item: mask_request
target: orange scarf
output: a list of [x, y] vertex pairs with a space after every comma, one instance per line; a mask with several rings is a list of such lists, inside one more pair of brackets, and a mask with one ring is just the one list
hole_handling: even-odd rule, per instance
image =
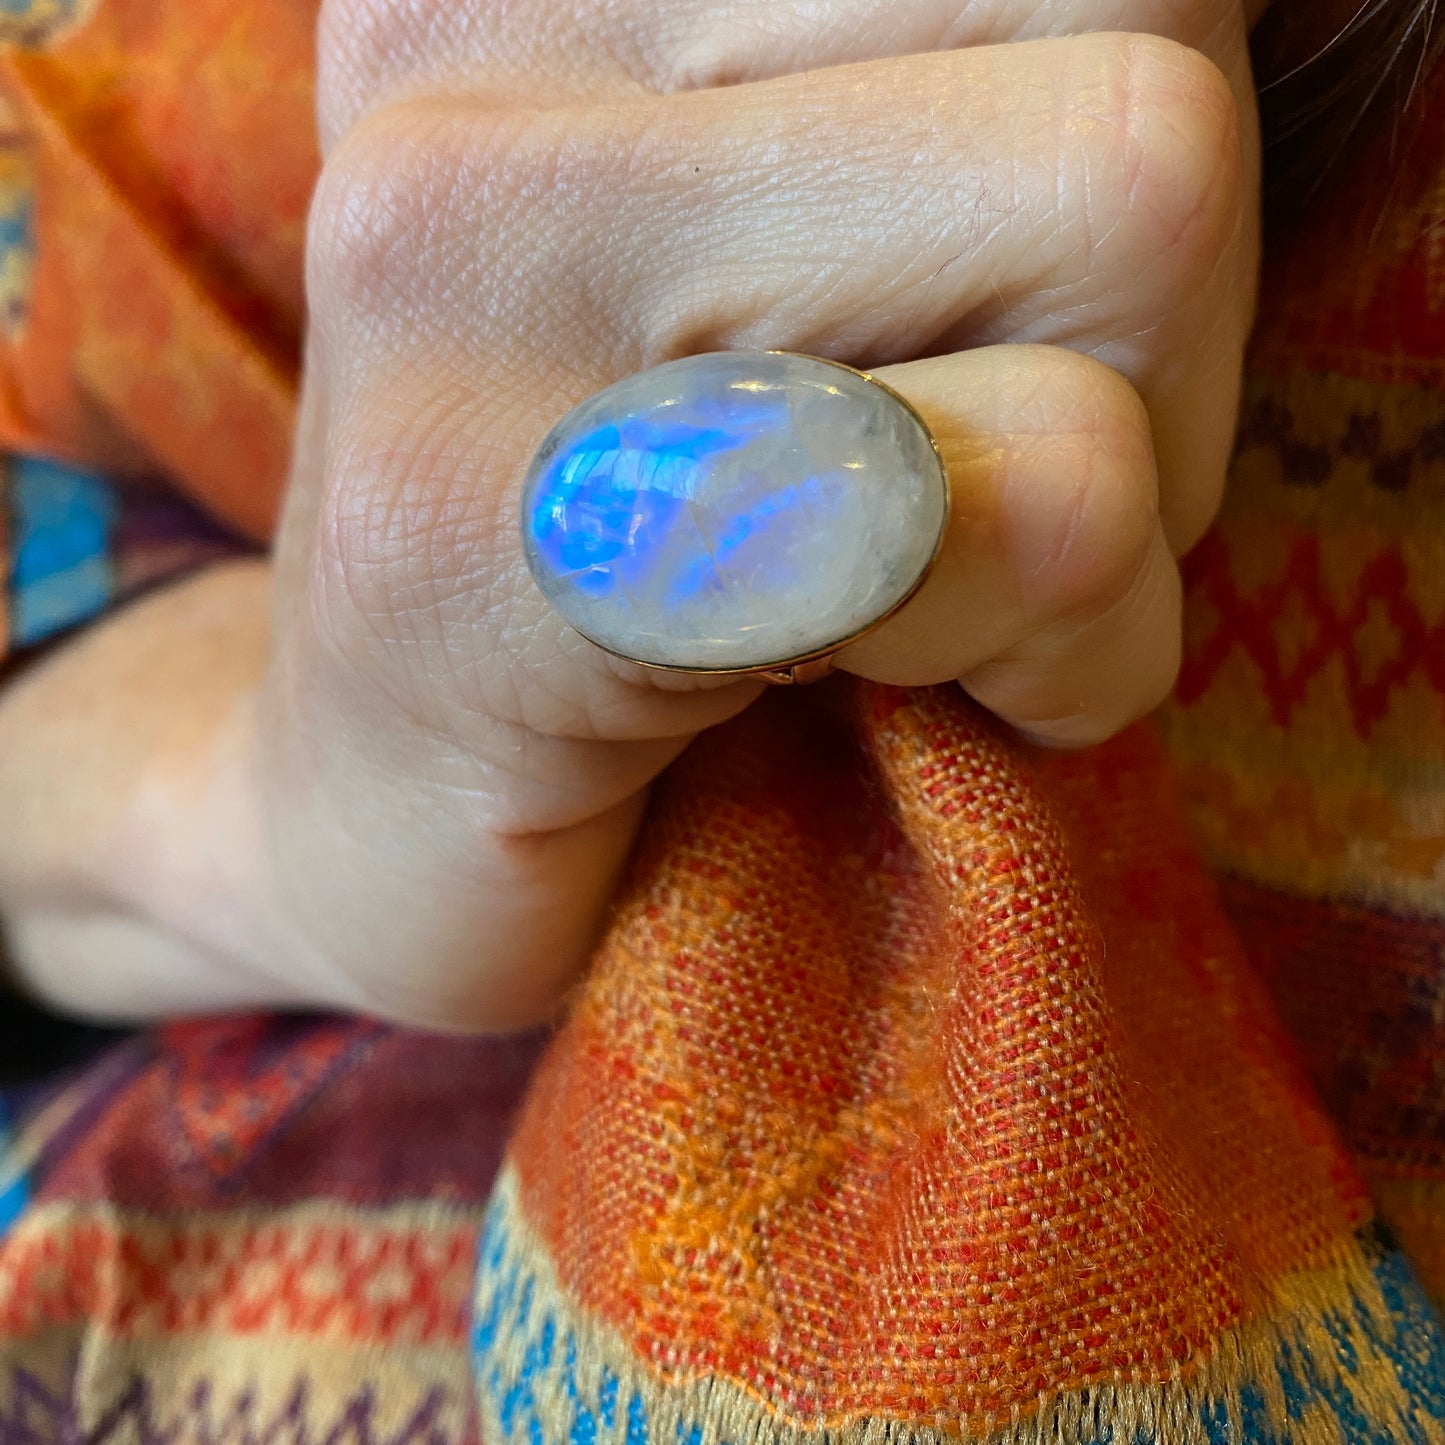
[[[0, 1361], [30, 1371], [55, 1338], [87, 1341], [80, 1419], [142, 1418], [123, 1380], [141, 1379], [147, 1420], [201, 1418], [197, 1379], [213, 1380], [307, 1429], [346, 1418], [356, 1381], [397, 1433], [470, 1346], [482, 1435], [491, 1445], [742, 1445], [743, 1439], [1208, 1441], [1445, 1439], [1445, 1342], [1425, 1292], [1445, 1293], [1445, 229], [1445, 94], [1436, 96], [1384, 219], [1354, 213], [1347, 193], [1271, 255], [1230, 497], [1218, 526], [1189, 562], [1187, 658], [1178, 696], [1159, 721], [1080, 757], [1028, 755], [948, 689], [909, 695], [841, 683], [765, 703], [695, 746], [665, 782], [609, 937], [531, 1086], [487, 1215], [469, 1332], [456, 1291], [478, 1215], [432, 1216], [484, 1187], [419, 1159], [366, 1187], [381, 1120], [407, 1118], [392, 1070], [406, 1065], [415, 1097], [465, 1114], [487, 1078], [440, 1074], [404, 1037], [366, 1025], [199, 1025], [159, 1034], [81, 1168], [41, 1170], [0, 1254]], [[284, 474], [295, 386], [303, 215], [316, 160], [307, 146], [313, 0], [102, 0], [94, 9], [56, 0], [27, 7], [30, 47], [0, 51], [11, 136], [0, 160], [0, 215], [32, 239], [0, 256], [6, 317], [0, 438], [125, 476], [159, 476], [242, 535], [265, 537]], [[288, 1186], [137, 1184], [139, 1160], [182, 1157], [158, 1139], [172, 1079], [187, 1080], [186, 1147], [254, 1160], [301, 1099], [331, 1109], [326, 1170], [293, 1151]], [[289, 1315], [287, 1360], [247, 1353], [246, 1270], [212, 1269], [177, 1242], [205, 1227], [215, 1249], [315, 1280], [338, 1229], [376, 1249], [319, 1316]], [[427, 1335], [419, 1307], [343, 1339], [331, 1324], [388, 1270], [406, 1300], [433, 1299]], [[100, 1257], [149, 1259], [149, 1272], [82, 1282], [76, 1220], [90, 1210]], [[44, 1259], [67, 1262], [71, 1304], [48, 1313], [35, 1303]], [[255, 1243], [268, 1219], [285, 1220], [286, 1249]], [[0, 1387], [0, 1439], [21, 1413]], [[294, 1403], [299, 1360], [316, 1393]]]

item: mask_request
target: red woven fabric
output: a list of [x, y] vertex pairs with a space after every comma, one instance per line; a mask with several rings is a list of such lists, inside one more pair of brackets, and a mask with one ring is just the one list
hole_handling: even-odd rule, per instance
[[[1188, 564], [1187, 659], [1177, 699], [1158, 722], [1081, 757], [1021, 750], [951, 688], [909, 695], [839, 683], [767, 702], [694, 747], [663, 783], [610, 933], [534, 1079], [492, 1191], [535, 1048], [423, 1039], [355, 1022], [268, 1019], [185, 1025], [124, 1042], [75, 1075], [4, 1095], [0, 1121], [0, 1442], [485, 1441], [494, 1445], [701, 1445], [982, 1438], [1072, 1445], [1445, 1439], [1445, 1339], [1410, 1266], [1445, 1294], [1445, 228], [1445, 97], [1436, 91], [1384, 216], [1363, 214], [1349, 188], [1272, 253], [1230, 495], [1219, 525]], [[157, 6], [142, 0], [32, 0], [0, 61], [12, 131], [0, 154], [0, 210], [19, 216], [35, 195], [34, 251], [0, 252], [0, 436], [120, 470], [147, 470], [247, 535], [265, 536], [284, 472], [299, 326], [301, 220], [315, 161], [308, 129], [312, 0]]]

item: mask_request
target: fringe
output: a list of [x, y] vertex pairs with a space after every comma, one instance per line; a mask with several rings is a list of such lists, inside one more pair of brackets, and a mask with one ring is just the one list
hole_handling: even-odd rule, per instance
[[1225, 1333], [1207, 1356], [1186, 1363], [1167, 1380], [1103, 1381], [1022, 1401], [1006, 1418], [801, 1418], [773, 1405], [741, 1382], [699, 1374], [678, 1362], [641, 1359], [617, 1332], [568, 1301], [544, 1246], [522, 1219], [515, 1176], [509, 1167], [500, 1177], [482, 1243], [473, 1338], [483, 1438], [498, 1445], [764, 1445], [1235, 1445], [1445, 1444], [1445, 1346], [1439, 1326], [1403, 1261], [1362, 1238], [1338, 1265], [1281, 1282], [1270, 1315]]

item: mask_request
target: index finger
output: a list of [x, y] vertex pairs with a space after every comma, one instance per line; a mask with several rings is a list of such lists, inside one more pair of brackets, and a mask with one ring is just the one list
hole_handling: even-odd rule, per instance
[[402, 3], [398, 0], [327, 0], [321, 17], [320, 125], [325, 148], [374, 110], [427, 93], [449, 93], [555, 105], [751, 82], [802, 71], [914, 54], [1094, 32], [1150, 34], [1198, 49], [1228, 76], [1242, 107], [1251, 103], [1245, 20], [1239, 0], [1068, 0], [1019, 6], [1006, 0], [736, 0], [533, 0], [512, 4]]

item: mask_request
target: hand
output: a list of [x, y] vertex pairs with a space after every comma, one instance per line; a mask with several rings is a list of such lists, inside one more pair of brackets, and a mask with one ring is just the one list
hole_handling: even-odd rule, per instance
[[[240, 684], [225, 737], [172, 794], [170, 830], [223, 857], [196, 903], [152, 882], [144, 908], [247, 981], [242, 997], [354, 1007], [439, 1026], [509, 1027], [544, 1016], [586, 956], [638, 823], [649, 783], [695, 733], [747, 707], [759, 685], [658, 676], [611, 659], [569, 631], [541, 599], [520, 558], [519, 482], [535, 446], [563, 411], [620, 376], [689, 352], [748, 345], [814, 352], [868, 368], [910, 399], [932, 424], [951, 473], [954, 514], [942, 561], [908, 608], [838, 658], [859, 676], [912, 685], [953, 680], [1032, 738], [1067, 745], [1103, 738], [1162, 699], [1178, 665], [1180, 555], [1207, 526], [1220, 496], [1253, 293], [1257, 160], [1241, 7], [1223, 0], [1118, 0], [1019, 6], [1004, 0], [575, 0], [569, 5], [331, 0], [322, 22], [320, 79], [325, 167], [313, 212], [308, 277], [312, 316], [294, 477], [275, 564], [274, 640], [254, 707]], [[216, 839], [217, 795], [237, 837]], [[191, 801], [208, 778], [211, 821]]]

